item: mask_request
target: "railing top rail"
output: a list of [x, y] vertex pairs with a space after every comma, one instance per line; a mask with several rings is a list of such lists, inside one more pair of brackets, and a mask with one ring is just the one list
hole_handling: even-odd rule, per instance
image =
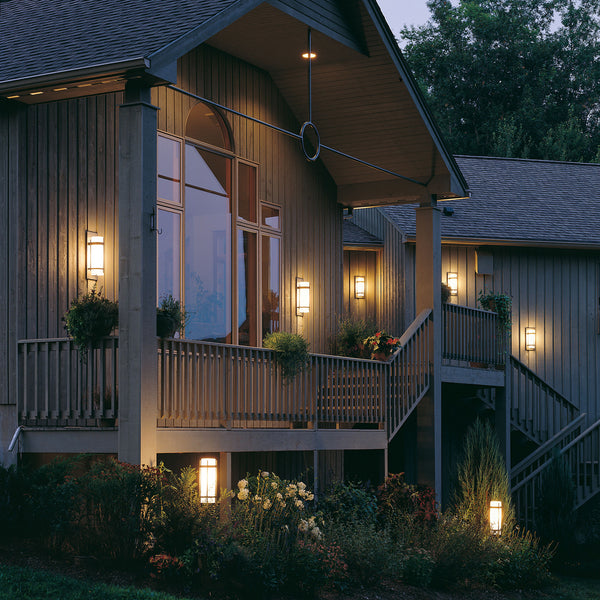
[[491, 311], [479, 308], [462, 305], [455, 304], [450, 302], [442, 303], [442, 308], [451, 310], [452, 309], [458, 309], [466, 311], [488, 315], [497, 315], [498, 313], [494, 311]]
[[558, 442], [571, 433], [579, 426], [586, 416], [585, 413], [576, 418], [534, 451], [511, 469], [511, 478], [515, 477], [532, 464]]
[[400, 350], [415, 333], [432, 314], [432, 309], [424, 309], [415, 319], [400, 338]]
[[526, 365], [514, 356], [511, 354], [509, 358], [511, 364], [522, 371], [527, 373], [530, 377], [549, 390], [561, 400], [565, 404], [575, 411], [579, 413], [579, 408], [560, 393], [549, 383], [539, 376]]
[[575, 439], [570, 442], [561, 450], [561, 454], [563, 454], [569, 450], [572, 447], [578, 443], [593, 431], [596, 429], [600, 428], [600, 419], [599, 419], [589, 427], [578, 435]]
[[[43, 338], [35, 339], [37, 338], [27, 339], [21, 339], [17, 340], [17, 344], [45, 343], [56, 342], [71, 342], [75, 343], [73, 339], [69, 337], [59, 337], [55, 338]], [[101, 339], [101, 341], [109, 340], [118, 339], [118, 336], [107, 336]]]

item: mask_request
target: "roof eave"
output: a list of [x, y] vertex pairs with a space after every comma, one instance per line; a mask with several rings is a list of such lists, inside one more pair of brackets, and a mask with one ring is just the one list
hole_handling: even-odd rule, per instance
[[[547, 248], [583, 250], [589, 249], [596, 250], [600, 250], [600, 243], [580, 242], [570, 242], [559, 240], [532, 240], [517, 238], [497, 238], [475, 237], [442, 236], [441, 240], [443, 244], [464, 245], [491, 246], [535, 247]], [[416, 243], [416, 235], [411, 233], [406, 236], [406, 241], [412, 243]]]

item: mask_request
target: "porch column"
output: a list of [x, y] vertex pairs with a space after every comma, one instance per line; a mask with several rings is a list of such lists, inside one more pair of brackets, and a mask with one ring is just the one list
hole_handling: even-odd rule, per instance
[[416, 264], [415, 276], [416, 290], [416, 315], [425, 309], [432, 309], [433, 325], [430, 329], [430, 355], [432, 363], [432, 376], [430, 389], [417, 408], [417, 477], [419, 482], [434, 487], [439, 503], [442, 498], [442, 478], [441, 474], [442, 462], [442, 435], [441, 348], [442, 317], [441, 300], [441, 248], [440, 215], [436, 196], [431, 196], [430, 201], [421, 203], [420, 207], [416, 209]]
[[505, 355], [505, 376], [504, 387], [500, 387], [496, 388], [495, 401], [495, 421], [496, 433], [499, 441], [500, 449], [503, 455], [509, 475], [511, 471], [511, 428], [510, 423], [511, 395], [510, 362], [508, 352]]
[[150, 104], [150, 89], [136, 82], [127, 82], [124, 101], [119, 110], [119, 450], [119, 459], [134, 464], [156, 464], [157, 376], [156, 300], [157, 290], [156, 234], [152, 230], [152, 215], [156, 209], [157, 169], [157, 137], [156, 108]]

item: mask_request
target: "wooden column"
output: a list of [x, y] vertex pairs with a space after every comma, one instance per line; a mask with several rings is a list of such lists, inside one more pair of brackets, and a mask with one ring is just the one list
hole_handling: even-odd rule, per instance
[[508, 352], [505, 355], [505, 380], [504, 387], [500, 387], [496, 388], [495, 401], [495, 423], [496, 433], [499, 441], [500, 449], [503, 455], [509, 475], [511, 470], [511, 429], [510, 420], [511, 398], [510, 362]]
[[416, 315], [425, 309], [432, 309], [433, 325], [430, 329], [430, 355], [432, 363], [432, 375], [430, 389], [417, 408], [417, 477], [419, 482], [435, 487], [438, 503], [442, 498], [442, 439], [441, 346], [441, 253], [440, 210], [437, 206], [437, 198], [433, 195], [430, 201], [422, 203], [416, 210]]
[[119, 459], [135, 464], [156, 464], [157, 374], [156, 299], [157, 281], [156, 233], [152, 230], [152, 216], [156, 210], [157, 168], [157, 139], [156, 108], [150, 104], [150, 88], [129, 81], [126, 88], [125, 99], [119, 110], [119, 451]]

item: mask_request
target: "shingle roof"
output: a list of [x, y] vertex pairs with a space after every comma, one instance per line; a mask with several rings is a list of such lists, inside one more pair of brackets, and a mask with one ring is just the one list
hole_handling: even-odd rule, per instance
[[348, 220], [344, 220], [343, 225], [343, 241], [345, 245], [381, 245], [382, 241], [367, 231]]
[[[452, 216], [442, 214], [441, 223], [442, 237], [447, 239], [506, 240], [517, 242], [550, 243], [561, 245], [600, 245], [600, 164], [462, 156], [455, 156], [456, 160], [469, 185], [471, 196], [470, 200], [444, 201], [440, 206], [455, 208]], [[415, 206], [404, 205], [381, 208], [383, 212], [409, 236], [415, 236]]]
[[161, 0], [10, 0], [0, 3], [0, 82], [140, 58], [148, 56], [197, 26], [209, 20], [239, 0], [179, 0], [172, 2]]

